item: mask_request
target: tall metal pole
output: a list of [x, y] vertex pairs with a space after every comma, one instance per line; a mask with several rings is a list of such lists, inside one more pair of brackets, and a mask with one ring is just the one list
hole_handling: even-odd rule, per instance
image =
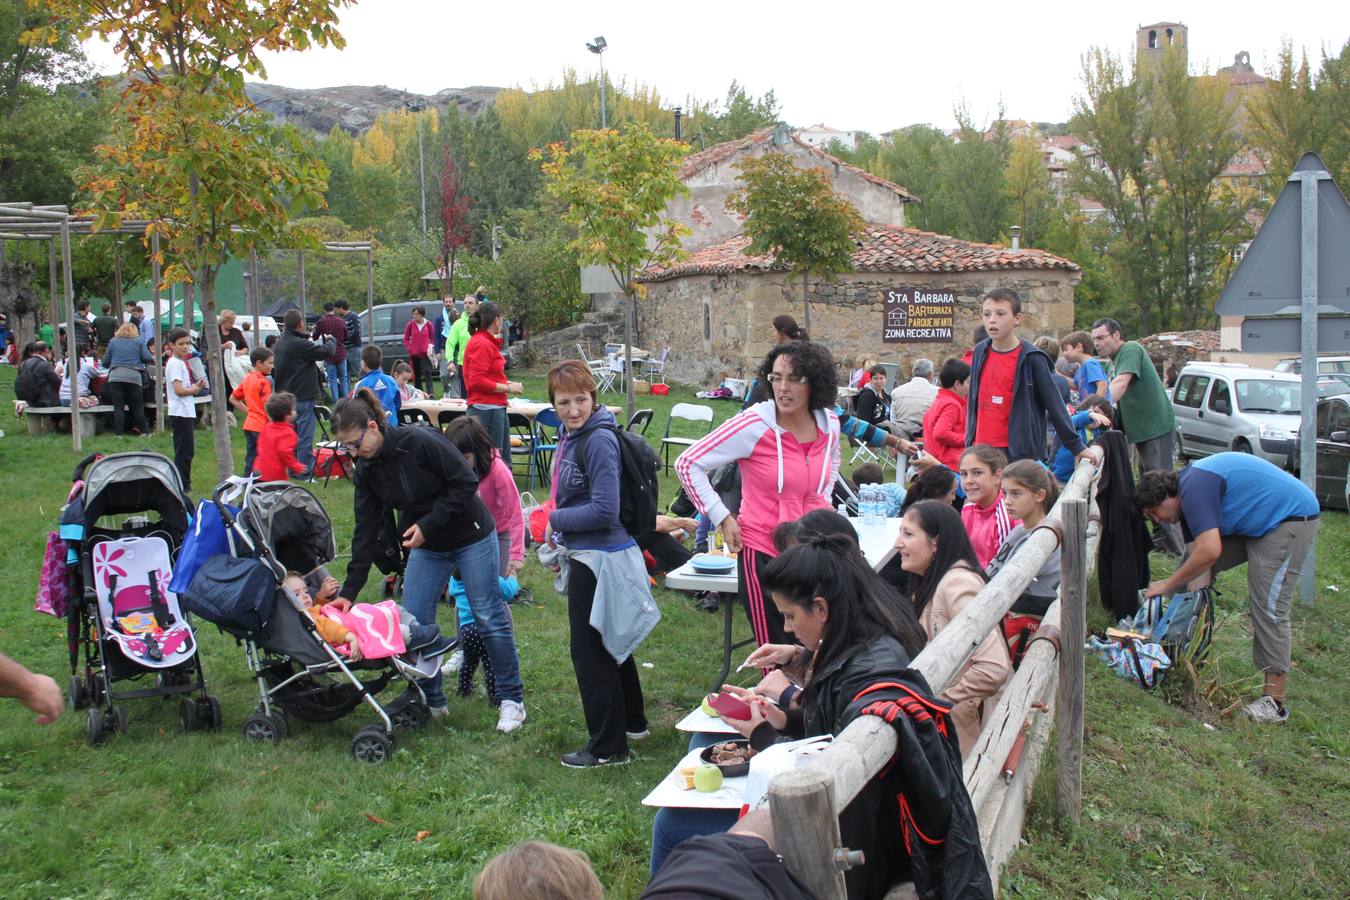
[[[366, 252], [367, 258], [366, 288], [367, 300], [367, 310], [372, 309], [374, 304], [373, 267], [373, 249], [367, 248]], [[371, 340], [371, 335], [364, 335], [367, 341]]]
[[426, 205], [423, 137], [422, 120], [422, 114], [419, 109], [418, 114], [417, 126], [419, 157], [419, 184], [421, 211], [421, 222], [424, 238], [428, 237], [428, 227]]
[[113, 316], [120, 320], [122, 316], [123, 303], [122, 290], [122, 278], [121, 261], [122, 239], [118, 238], [114, 245], [114, 281]]
[[602, 130], [607, 128], [606, 93], [605, 86], [605, 80], [603, 64], [603, 50], [598, 53], [600, 68], [600, 90], [601, 112], [601, 126]]
[[305, 250], [298, 250], [299, 297], [302, 315], [302, 318], [307, 316], [306, 282], [305, 267]]
[[[1301, 425], [1299, 430], [1300, 474], [1303, 482], [1316, 494], [1316, 415], [1318, 370], [1317, 363], [1318, 325], [1318, 185], [1320, 180], [1331, 178], [1325, 170], [1297, 172], [1296, 176], [1301, 182], [1301, 366], [1302, 380], [1301, 403]], [[1309, 605], [1314, 602], [1314, 565], [1315, 545], [1309, 551], [1301, 581], [1302, 604]]]
[[72, 440], [73, 449], [77, 452], [81, 451], [82, 441], [79, 405], [80, 394], [79, 387], [79, 377], [80, 361], [76, 339], [75, 317], [70, 240], [69, 217], [65, 217], [60, 223], [61, 249], [67, 331], [67, 347], [66, 376], [69, 380]]
[[[151, 233], [151, 255], [152, 299], [154, 343], [156, 410], [156, 431], [162, 434], [165, 428], [165, 413], [164, 358], [163, 333], [161, 315], [161, 277], [160, 246], [158, 230]], [[172, 291], [170, 314], [172, 309]]]
[[260, 330], [260, 292], [257, 248], [250, 248], [251, 296], [250, 300], [252, 308], [254, 340], [254, 349], [262, 347], [263, 343]]

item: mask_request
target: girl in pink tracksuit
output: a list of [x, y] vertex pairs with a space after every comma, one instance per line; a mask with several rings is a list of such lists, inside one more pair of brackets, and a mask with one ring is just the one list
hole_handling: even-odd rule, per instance
[[[813, 509], [828, 508], [840, 464], [839, 421], [833, 409], [837, 390], [832, 357], [823, 345], [798, 340], [771, 349], [760, 371], [760, 378], [772, 388], [773, 398], [747, 408], [686, 450], [676, 462], [677, 475], [700, 512], [722, 531], [729, 551], [738, 554], [739, 592], [749, 617], [757, 644], [793, 642], [783, 628], [783, 619], [759, 579], [760, 568], [775, 555], [771, 531], [781, 522], [794, 521]], [[732, 515], [710, 484], [710, 474], [723, 464], [737, 461], [741, 477], [741, 503], [739, 515]]]

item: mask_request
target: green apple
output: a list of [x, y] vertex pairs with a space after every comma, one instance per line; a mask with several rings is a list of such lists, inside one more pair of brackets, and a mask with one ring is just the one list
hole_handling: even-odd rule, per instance
[[701, 792], [715, 792], [723, 786], [723, 775], [721, 770], [715, 765], [705, 763], [698, 766], [694, 774], [694, 783], [695, 789]]
[[707, 715], [713, 718], [718, 718], [718, 712], [710, 705], [710, 697], [714, 695], [707, 695], [703, 700], [701, 704], [701, 710]]

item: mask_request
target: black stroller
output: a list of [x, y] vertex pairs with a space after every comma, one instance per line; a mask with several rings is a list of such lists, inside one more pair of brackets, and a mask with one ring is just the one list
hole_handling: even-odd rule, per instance
[[[97, 744], [111, 731], [126, 732], [128, 716], [126, 706], [114, 705], [116, 701], [154, 697], [180, 697], [179, 714], [182, 731], [221, 727], [220, 703], [207, 693], [193, 623], [170, 588], [175, 560], [188, 526], [190, 506], [174, 464], [161, 454], [146, 452], [131, 452], [86, 458], [75, 471], [74, 481], [84, 480], [84, 488], [63, 510], [61, 534], [77, 561], [67, 628], [72, 673], [68, 698], [73, 709], [88, 709], [86, 725], [89, 744]], [[120, 683], [129, 681], [138, 685], [127, 690]]]
[[[365, 702], [380, 719], [359, 729], [349, 746], [354, 759], [382, 764], [394, 751], [394, 729], [414, 730], [426, 724], [431, 712], [417, 680], [434, 674], [437, 661], [418, 657], [411, 663], [397, 655], [358, 662], [348, 660], [322, 638], [302, 602], [284, 583], [287, 572], [307, 573], [306, 580], [316, 588], [337, 552], [331, 522], [321, 503], [306, 488], [284, 482], [253, 482], [235, 478], [217, 487], [212, 498], [228, 530], [234, 558], [209, 560], [193, 582], [187, 601], [194, 611], [242, 641], [248, 666], [259, 684], [260, 704], [244, 723], [244, 735], [248, 741], [274, 743], [287, 736], [290, 718], [318, 724], [341, 718]], [[242, 576], [255, 578], [260, 589], [249, 592], [256, 601], [245, 615], [224, 615], [204, 602], [203, 576], [221, 563], [237, 566]], [[392, 703], [382, 704], [377, 696], [393, 681], [408, 688]], [[225, 503], [225, 495], [241, 487], [243, 492], [242, 508], [236, 517]]]

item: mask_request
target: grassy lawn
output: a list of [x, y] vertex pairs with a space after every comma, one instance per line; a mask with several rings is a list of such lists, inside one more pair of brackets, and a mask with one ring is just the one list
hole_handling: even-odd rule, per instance
[[[515, 736], [497, 735], [494, 712], [481, 695], [451, 704], [451, 716], [401, 740], [394, 760], [380, 769], [358, 765], [347, 754], [348, 742], [367, 712], [324, 726], [293, 725], [291, 737], [276, 747], [246, 745], [239, 728], [257, 700], [239, 647], [208, 625], [200, 633], [205, 673], [224, 707], [224, 732], [179, 735], [175, 703], [131, 701], [129, 732], [93, 750], [85, 744], [80, 714], [41, 729], [13, 702], [0, 702], [0, 840], [9, 852], [2, 891], [5, 896], [248, 896], [263, 895], [464, 896], [483, 861], [518, 840], [537, 837], [586, 850], [612, 897], [635, 896], [646, 879], [651, 814], [639, 801], [681, 753], [686, 741], [672, 727], [705, 691], [720, 662], [721, 618], [694, 610], [690, 595], [657, 590], [664, 621], [638, 651], [652, 732], [632, 765], [608, 772], [563, 770], [557, 757], [584, 744], [585, 731], [568, 653], [564, 601], [550, 590], [550, 575], [532, 561], [523, 574], [537, 604], [514, 611], [530, 720]], [[1291, 725], [1283, 729], [1255, 729], [1207, 706], [1189, 711], [1116, 679], [1090, 663], [1084, 823], [1078, 830], [1062, 829], [1049, 811], [1054, 769], [1047, 765], [1027, 834], [1031, 845], [1014, 858], [1004, 889], [1030, 895], [1344, 896], [1350, 881], [1344, 846], [1349, 805], [1350, 722], [1340, 706], [1350, 683], [1340, 664], [1350, 651], [1350, 521], [1336, 513], [1321, 528], [1317, 606], [1297, 608]], [[0, 649], [65, 684], [64, 624], [31, 611], [45, 533], [55, 522], [75, 460], [68, 437], [30, 437], [6, 414], [0, 446], [0, 563], [9, 580], [0, 614]], [[1249, 640], [1238, 612], [1241, 581], [1229, 578], [1216, 651], [1223, 680], [1214, 698], [1250, 694]], [[339, 549], [349, 548], [352, 528], [351, 487], [340, 481], [316, 490], [334, 519]], [[136, 448], [171, 452], [168, 436], [138, 440], [99, 435], [85, 446], [107, 452]], [[638, 398], [657, 413], [647, 436], [658, 444], [671, 405], [693, 393], [677, 389], [671, 397]], [[200, 433], [193, 481], [201, 492], [214, 482], [215, 466], [206, 434]], [[12, 370], [0, 367], [0, 397], [12, 397]], [[524, 377], [528, 397], [543, 398], [542, 378]], [[720, 420], [735, 411], [734, 404], [711, 400]], [[674, 479], [663, 476], [667, 499]]]

